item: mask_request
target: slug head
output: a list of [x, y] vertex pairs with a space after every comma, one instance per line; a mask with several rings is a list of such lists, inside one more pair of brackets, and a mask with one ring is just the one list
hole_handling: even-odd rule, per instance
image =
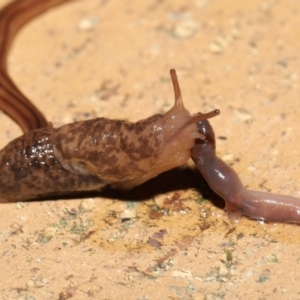
[[205, 140], [205, 135], [198, 132], [197, 128], [196, 123], [203, 121], [216, 116], [220, 114], [220, 111], [217, 109], [212, 111], [208, 113], [202, 114], [203, 113], [191, 115], [187, 109], [184, 106], [181, 94], [181, 92], [176, 73], [175, 69], [171, 69], [170, 72], [171, 77], [174, 91], [175, 101], [174, 106], [167, 112], [163, 116], [162, 122], [165, 133], [166, 140], [182, 139], [186, 140], [186, 134], [189, 133], [189, 136], [193, 139], [197, 138], [200, 139]]
[[155, 130], [162, 132], [162, 141], [157, 159], [145, 173], [134, 179], [118, 183], [115, 186], [122, 188], [128, 189], [138, 185], [154, 177], [163, 172], [182, 165], [186, 163], [191, 156], [191, 150], [195, 144], [195, 139], [200, 139], [205, 140], [205, 136], [201, 133], [198, 132], [196, 123], [213, 117], [219, 114], [220, 110], [215, 110], [205, 114], [199, 114], [191, 115], [188, 110], [186, 110], [183, 104], [181, 93], [175, 69], [171, 69], [170, 71], [175, 97], [175, 104], [169, 111], [159, 117], [155, 122]]

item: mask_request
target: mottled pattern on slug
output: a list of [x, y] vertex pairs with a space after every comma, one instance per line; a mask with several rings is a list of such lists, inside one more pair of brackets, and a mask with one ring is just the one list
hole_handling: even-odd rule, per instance
[[134, 123], [118, 120], [111, 120], [103, 118], [99, 118], [82, 122], [78, 122], [64, 126], [57, 130], [55, 137], [55, 155], [66, 169], [76, 173], [83, 174], [96, 175], [110, 182], [115, 182], [129, 180], [134, 178], [144, 173], [154, 165], [160, 153], [163, 136], [162, 128], [157, 125], [161, 115], [155, 115], [147, 119]]
[[42, 197], [82, 191], [99, 190], [104, 186], [111, 183], [129, 181], [144, 174], [153, 167], [161, 151], [161, 147], [163, 136], [162, 129], [158, 124], [163, 115], [155, 115], [147, 119], [134, 123], [118, 120], [112, 120], [100, 118], [69, 124], [56, 129], [46, 128], [32, 131], [10, 142], [5, 148], [0, 151], [1, 178], [0, 183], [0, 200], [4, 201], [15, 200], [33, 199]]
[[104, 181], [95, 176], [84, 176], [72, 173], [64, 169], [60, 163], [53, 154], [53, 133], [56, 129], [48, 128], [32, 131], [12, 141], [3, 149], [0, 152], [1, 177], [0, 184], [0, 200], [4, 201], [15, 200], [33, 199], [42, 197], [46, 195], [52, 195], [68, 193], [73, 191], [95, 190], [99, 189], [104, 186]]

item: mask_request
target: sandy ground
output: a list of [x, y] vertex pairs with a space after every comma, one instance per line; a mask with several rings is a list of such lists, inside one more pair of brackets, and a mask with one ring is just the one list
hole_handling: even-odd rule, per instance
[[[177, 70], [186, 107], [193, 113], [219, 108], [222, 114], [211, 121], [217, 136], [217, 153], [237, 171], [245, 185], [251, 189], [300, 196], [300, 170], [299, 165], [300, 143], [299, 119], [300, 25], [300, 5], [298, 0], [240, 1], [236, 0], [118, 1], [89, 0], [70, 3], [56, 8], [36, 19], [23, 29], [15, 41], [9, 59], [10, 72], [16, 83], [56, 126], [97, 116], [126, 119], [134, 121], [168, 109], [173, 105], [173, 93], [168, 71], [171, 67]], [[162, 175], [125, 196], [119, 193], [104, 193], [92, 198], [64, 199], [0, 205], [1, 216], [0, 229], [0, 289], [1, 299], [226, 299], [300, 299], [300, 228], [294, 225], [276, 224], [263, 224], [243, 218], [238, 221], [229, 218], [210, 193], [190, 161], [189, 166]], [[1, 112], [1, 146], [21, 134], [20, 128]], [[1, 6], [8, 2], [0, 0]]]

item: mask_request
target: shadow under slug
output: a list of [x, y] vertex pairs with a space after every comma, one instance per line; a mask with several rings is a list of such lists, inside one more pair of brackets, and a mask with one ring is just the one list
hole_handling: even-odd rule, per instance
[[117, 189], [107, 186], [100, 191], [93, 191], [87, 192], [87, 191], [62, 194], [58, 196], [54, 194], [51, 196], [43, 197], [27, 201], [29, 202], [46, 200], [50, 199], [54, 201], [63, 199], [66, 200], [87, 198], [103, 198], [121, 201], [143, 201], [152, 199], [159, 195], [179, 191], [183, 191], [193, 189], [205, 199], [211, 202], [215, 206], [221, 209], [225, 208], [225, 201], [211, 189], [199, 171], [195, 168], [191, 168], [187, 166], [176, 168], [169, 170], [146, 182], [129, 190]]

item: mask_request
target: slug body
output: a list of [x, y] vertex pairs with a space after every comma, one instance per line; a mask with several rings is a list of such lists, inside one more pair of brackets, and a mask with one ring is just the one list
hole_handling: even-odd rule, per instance
[[236, 172], [222, 160], [216, 156], [215, 147], [216, 149], [214, 132], [209, 122], [205, 120], [197, 123], [198, 131], [206, 136], [206, 140], [198, 140], [192, 150], [192, 159], [208, 184], [214, 192], [224, 199], [226, 211], [241, 214], [250, 218], [270, 222], [300, 223], [300, 199], [291, 196], [283, 195], [279, 195], [263, 192], [249, 190], [244, 187]]
[[190, 151], [194, 144], [196, 138], [205, 138], [197, 130], [196, 123], [201, 120], [215, 116], [220, 112], [216, 111], [201, 116], [197, 115], [193, 116], [184, 108], [175, 70], [170, 70], [175, 93], [175, 106], [164, 114], [158, 114], [135, 123], [101, 118], [65, 125], [59, 128], [53, 128], [51, 124], [47, 122], [43, 115], [18, 89], [8, 74], [6, 61], [8, 52], [15, 35], [24, 24], [34, 17], [57, 5], [71, 0], [17, 0], [10, 3], [0, 11], [0, 107], [21, 126], [25, 134], [9, 143], [5, 148], [0, 151], [0, 201], [15, 201], [49, 197], [83, 191], [97, 191], [109, 184], [118, 188], [129, 189], [150, 179], [165, 171], [185, 163], [190, 158]]
[[109, 184], [118, 188], [128, 189], [138, 185], [152, 178], [165, 171], [184, 164], [190, 157], [190, 152], [196, 140], [206, 138], [197, 131], [196, 123], [207, 118], [211, 118], [219, 114], [218, 110], [206, 114], [193, 116], [184, 108], [175, 70], [170, 70], [175, 93], [175, 104], [166, 114], [157, 114], [146, 119], [133, 123], [125, 121], [100, 118], [68, 124], [58, 128], [53, 128], [49, 125], [41, 129], [33, 130], [14, 140], [0, 151], [0, 201], [26, 200], [66, 194], [74, 192], [99, 190]]

